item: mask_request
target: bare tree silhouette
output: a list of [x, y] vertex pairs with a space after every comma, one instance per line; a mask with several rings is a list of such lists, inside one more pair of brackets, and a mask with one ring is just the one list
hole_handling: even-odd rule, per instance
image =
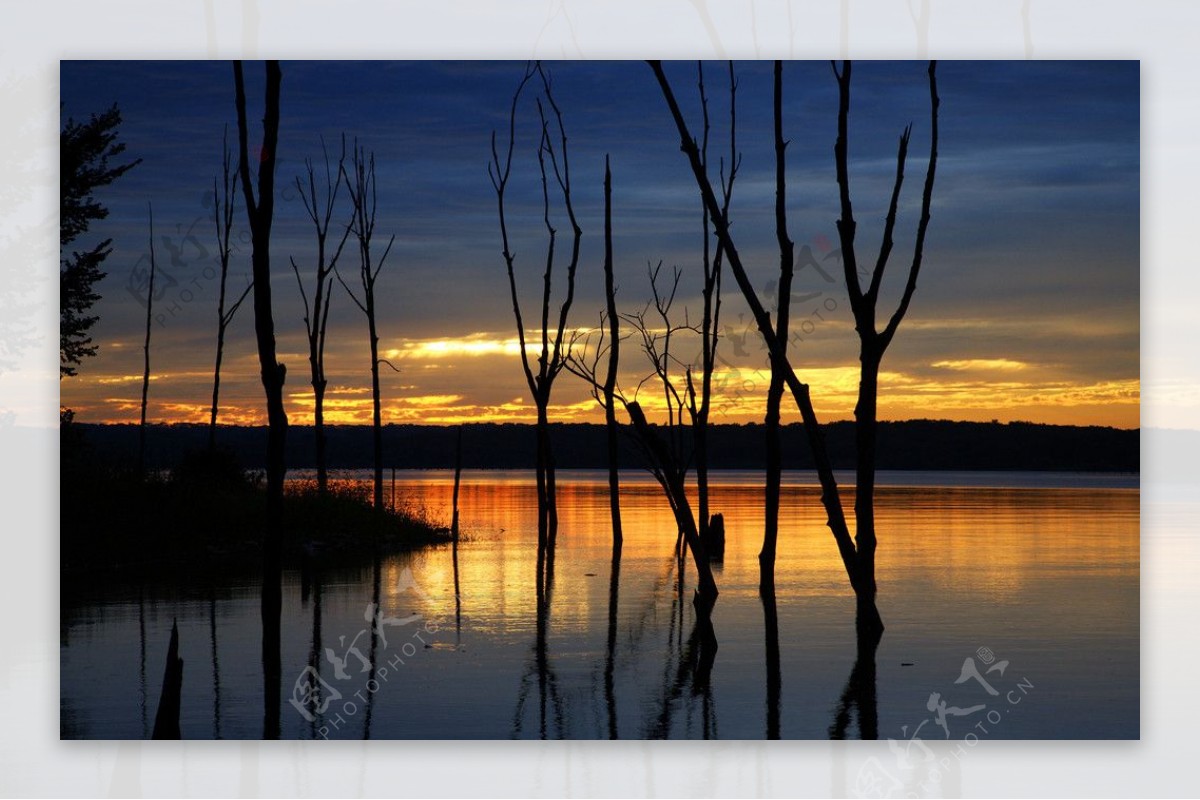
[[860, 382], [856, 409], [856, 481], [855, 502], [857, 562], [861, 587], [860, 603], [865, 595], [873, 600], [876, 590], [874, 573], [876, 544], [874, 512], [878, 380], [881, 361], [909, 307], [921, 267], [937, 163], [939, 100], [936, 81], [936, 62], [931, 61], [928, 70], [931, 111], [930, 152], [913, 255], [900, 303], [881, 332], [876, 327], [876, 306], [885, 269], [893, 247], [893, 236], [912, 126], [907, 126], [899, 139], [896, 174], [878, 256], [866, 292], [860, 286], [855, 248], [856, 223], [854, 219], [850, 194], [848, 156], [848, 125], [852, 63], [846, 60], [840, 73], [833, 67], [839, 88], [838, 134], [835, 155], [842, 217], [837, 222], [846, 284], [860, 344]]
[[778, 613], [773, 585], [768, 591], [762, 591], [760, 586], [760, 599], [763, 606], [766, 671], [766, 739], [777, 740], [781, 738], [781, 699], [782, 689]]
[[[707, 536], [710, 523], [710, 512], [708, 478], [708, 426], [711, 408], [712, 377], [716, 366], [721, 300], [721, 276], [724, 257], [723, 247], [718, 240], [715, 250], [711, 242], [711, 220], [709, 210], [702, 203], [702, 228], [703, 308], [700, 329], [701, 342], [700, 389], [697, 393], [691, 367], [687, 369], [686, 404], [691, 421], [697, 484], [698, 521], [702, 538]], [[736, 139], [736, 96], [737, 84], [732, 61], [729, 65], [730, 117], [729, 160], [721, 159], [719, 172], [722, 192], [722, 209], [727, 214], [740, 161]], [[698, 83], [703, 121], [703, 131], [699, 152], [707, 170], [710, 126], [702, 63], [698, 63]]]
[[283, 516], [283, 488], [287, 418], [283, 403], [283, 389], [286, 373], [285, 365], [277, 361], [270, 279], [270, 237], [274, 205], [274, 186], [279, 124], [281, 71], [278, 61], [266, 61], [265, 96], [262, 145], [258, 155], [257, 198], [251, 180], [245, 91], [241, 61], [234, 61], [234, 73], [239, 136], [239, 173], [252, 240], [255, 327], [261, 374], [268, 411], [267, 487], [261, 615], [263, 626], [262, 656], [264, 675], [264, 739], [279, 738], [280, 677], [280, 634]]
[[248, 284], [236, 301], [226, 308], [227, 279], [231, 253], [231, 237], [234, 213], [234, 203], [237, 191], [238, 173], [232, 168], [232, 155], [228, 146], [227, 133], [223, 140], [223, 179], [220, 188], [214, 178], [214, 218], [220, 274], [217, 316], [218, 323], [212, 400], [209, 430], [209, 450], [215, 450], [219, 400], [220, 379], [226, 332], [234, 317], [253, 286], [253, 281]]
[[[685, 308], [682, 323], [671, 315], [683, 274], [676, 266], [665, 281], [661, 265], [647, 265], [652, 298], [641, 310], [623, 316], [637, 334], [652, 371], [637, 388], [654, 379], [660, 384], [667, 415], [665, 432], [635, 427], [634, 434], [674, 509], [687, 505], [691, 523], [678, 525], [676, 551], [683, 558], [688, 526], [694, 528], [702, 545], [707, 539], [710, 518], [709, 509], [707, 430], [719, 332], [720, 290], [723, 245], [712, 248], [709, 234], [711, 219], [709, 210], [702, 205], [702, 283], [703, 311], [699, 324], [691, 322]], [[612, 354], [614, 342], [619, 342], [619, 329], [613, 322], [617, 314], [611, 279], [611, 175], [606, 161], [605, 191], [606, 201], [605, 234], [607, 306], [593, 346], [592, 333], [572, 335], [568, 349], [568, 369], [590, 383], [593, 395], [605, 408], [610, 424], [610, 448], [615, 446], [615, 401], [630, 405], [623, 396], [616, 398], [616, 363]], [[724, 209], [727, 213], [740, 160], [736, 143], [736, 79], [731, 62], [729, 69], [731, 133], [729, 158], [719, 160]], [[678, 358], [678, 337], [698, 337], [701, 341], [699, 377], [694, 374], [695, 365]], [[675, 496], [675, 486], [683, 487], [690, 464], [696, 463], [698, 517], [693, 516], [687, 498]], [[700, 153], [707, 166], [710, 123], [702, 64], [697, 66], [704, 130]], [[711, 545], [700, 546], [708, 579], [702, 580], [707, 594], [712, 575], [707, 563]], [[603, 385], [599, 381], [599, 360], [607, 353], [609, 370]], [[609, 344], [605, 344], [605, 321], [610, 322]], [[661, 439], [661, 452], [646, 437]], [[668, 477], [664, 470], [678, 473], [678, 479]], [[616, 492], [610, 477], [610, 494]], [[715, 583], [710, 598], [715, 600]], [[685, 433], [685, 412], [689, 428]]]
[[[604, 263], [606, 309], [600, 313], [599, 324], [595, 331], [572, 331], [567, 347], [566, 366], [569, 371], [582, 377], [588, 382], [592, 396], [605, 410], [610, 512], [613, 534], [612, 558], [614, 574], [619, 571], [619, 564], [623, 541], [623, 531], [621, 519], [618, 444], [620, 430], [616, 416], [618, 397], [618, 380], [621, 334], [621, 316], [617, 309], [613, 262], [611, 193], [611, 170], [609, 160], [606, 155], [604, 185], [605, 207], [604, 236]], [[603, 383], [599, 376], [601, 359], [606, 362]]]
[[675, 518], [678, 530], [691, 553], [698, 576], [697, 593], [693, 602], [701, 617], [708, 617], [716, 601], [718, 592], [706, 549], [687, 495], [685, 482], [686, 466], [675, 457], [670, 447], [648, 422], [642, 409], [636, 401], [630, 401], [625, 404], [636, 437], [647, 456], [650, 470], [665, 492]]
[[[782, 453], [780, 427], [781, 403], [785, 381], [782, 367], [772, 359], [765, 420], [766, 446], [765, 504], [764, 511], [765, 524], [763, 544], [760, 554], [760, 592], [765, 597], [774, 595], [774, 566], [777, 546], [782, 468]], [[775, 218], [780, 274], [777, 291], [775, 333], [782, 351], [786, 353], [788, 338], [791, 290], [794, 262], [794, 247], [787, 230], [786, 201], [786, 145], [782, 130], [782, 61], [776, 61], [774, 65], [773, 96], [773, 117], [776, 189], [775, 202]]]
[[395, 369], [390, 362], [379, 358], [376, 310], [376, 282], [395, 240], [393, 235], [377, 261], [372, 255], [371, 246], [376, 223], [377, 193], [374, 153], [368, 154], [356, 142], [352, 156], [353, 175], [349, 175], [343, 164], [341, 171], [345, 178], [354, 213], [350, 228], [357, 241], [360, 259], [359, 277], [362, 294], [361, 299], [344, 280], [334, 263], [332, 267], [338, 280], [367, 320], [371, 365], [373, 412], [373, 503], [377, 510], [384, 509], [381, 404], [379, 368], [382, 362]]
[[[724, 245], [728, 262], [769, 350], [773, 368], [781, 374], [800, 411], [822, 488], [821, 498], [832, 533], [857, 600], [857, 626], [860, 636], [878, 638], [884, 627], [875, 602], [874, 556], [875, 550], [873, 508], [867, 509], [866, 526], [862, 514], [858, 513], [858, 548], [851, 537], [820, 425], [813, 408], [808, 385], [800, 381], [788, 360], [785, 346], [753, 288], [730, 232], [728, 215], [721, 208], [697, 144], [690, 131], [660, 62], [648, 62], [658, 81], [680, 137], [682, 147], [714, 222], [716, 233]], [[883, 334], [865, 334], [864, 349], [873, 356], [881, 343], [885, 348], [907, 308], [919, 270], [936, 160], [936, 118], [938, 106], [934, 63], [928, 69], [934, 122], [930, 163], [916, 250], [903, 300]], [[867, 472], [873, 488], [874, 464], [874, 429], [876, 384], [871, 382], [864, 396], [860, 387], [861, 419], [872, 424], [862, 424], [858, 468]], [[848, 181], [843, 180], [845, 136], [840, 134], [837, 152], [839, 183], [842, 188], [843, 216], [838, 231], [852, 241], [854, 222], [849, 213]], [[848, 111], [849, 70], [835, 71], [840, 88], [839, 133], [843, 133]], [[890, 249], [895, 205], [899, 190], [899, 178], [893, 193], [892, 209], [881, 253], [884, 262]], [[873, 314], [874, 301], [883, 270], [878, 266], [872, 278], [871, 302], [855, 301]], [[856, 265], [852, 255], [843, 252], [843, 261], [851, 287], [856, 287]], [[898, 175], [901, 175], [908, 134], [902, 137]], [[856, 493], [856, 504], [865, 502], [862, 487]], [[864, 363], [864, 379], [870, 381], [872, 373]]]
[[[652, 371], [638, 384], [636, 396], [647, 383], [657, 382], [662, 393], [666, 416], [664, 443], [669, 449], [673, 461], [680, 464], [685, 473], [694, 459], [694, 449], [685, 436], [684, 417], [692, 384], [689, 365], [678, 356], [679, 338], [699, 336], [700, 327], [691, 322], [686, 307], [681, 322], [673, 311], [683, 273], [680, 267], [674, 266], [664, 281], [661, 261], [656, 265], [647, 267], [651, 298], [643, 308], [624, 317], [633, 329]], [[698, 529], [703, 529], [704, 520], [697, 520]], [[676, 372], [684, 372], [681, 378]]]
[[306, 158], [307, 187], [301, 178], [297, 177], [295, 183], [306, 212], [313, 225], [317, 242], [316, 266], [313, 281], [313, 299], [311, 307], [296, 261], [291, 260], [304, 305], [304, 321], [309, 352], [310, 380], [314, 394], [314, 434], [318, 492], [322, 497], [326, 494], [328, 482], [324, 420], [324, 400], [327, 384], [325, 373], [325, 346], [333, 276], [339, 258], [353, 226], [347, 224], [332, 254], [327, 254], [327, 240], [334, 210], [345, 172], [345, 136], [335, 171], [331, 169], [328, 151], [322, 141], [325, 171], [323, 196], [319, 195], [313, 162]]
[[[612, 552], [612, 567], [614, 578], [619, 572], [619, 564], [623, 541], [623, 533], [620, 508], [620, 493], [618, 451], [618, 428], [615, 395], [619, 363], [620, 331], [620, 318], [616, 307], [612, 237], [611, 178], [609, 159], [606, 154], [604, 186], [604, 265], [606, 308], [605, 316], [609, 327], [609, 340], [605, 378], [601, 393], [605, 414], [610, 506], [613, 539]], [[615, 605], [615, 583], [612, 591]], [[601, 319], [601, 327], [603, 331], [605, 319]], [[615, 614], [615, 608], [609, 614]]]
[[[598, 380], [599, 361], [605, 350], [603, 316], [597, 347], [592, 347], [589, 339], [577, 333], [570, 339], [562, 365], [569, 371], [589, 383], [594, 397], [623, 404], [630, 418], [634, 438], [643, 451], [647, 466], [664, 491], [676, 521], [677, 539], [676, 548], [682, 568], [683, 553], [681, 542], [691, 551], [698, 575], [698, 588], [693, 603], [699, 615], [707, 619], [716, 601], [718, 592], [706, 549], [685, 487], [689, 459], [683, 456], [678, 425], [684, 412], [684, 400], [671, 378], [670, 340], [673, 334], [685, 329], [695, 331], [686, 321], [681, 325], [671, 323], [670, 312], [681, 274], [678, 269], [673, 270], [673, 281], [669, 290], [658, 290], [661, 262], [657, 268], [649, 268], [653, 300], [642, 311], [626, 317], [638, 332], [654, 371], [639, 386], [656, 377], [662, 384], [668, 411], [667, 440], [649, 423], [638, 401], [628, 401], [618, 387], [615, 375], [607, 376], [603, 385]], [[611, 253], [611, 207], [609, 203], [605, 227], [605, 253]], [[666, 329], [659, 331], [648, 318], [652, 306]], [[611, 196], [611, 176], [606, 168], [606, 196]], [[618, 559], [614, 546], [614, 577]], [[710, 642], [715, 653], [715, 635]], [[615, 303], [610, 302], [610, 312], [615, 310]], [[609, 333], [614, 342], [617, 333]]]
[[146, 308], [145, 336], [143, 350], [144, 366], [141, 397], [138, 456], [138, 477], [145, 477], [146, 416], [148, 400], [148, 391], [150, 376], [150, 348], [152, 328], [152, 315], [156, 264], [154, 246], [153, 206], [148, 203], [150, 260], [150, 269]]
[[[538, 533], [539, 552], [554, 548], [557, 531], [556, 483], [553, 452], [550, 438], [548, 409], [554, 382], [566, 364], [565, 327], [573, 299], [582, 232], [577, 222], [572, 201], [567, 138], [560, 109], [553, 97], [550, 77], [538, 62], [527, 69], [514, 94], [510, 112], [507, 148], [502, 158], [495, 131], [492, 136], [492, 158], [488, 171], [496, 193], [503, 250], [525, 377], [537, 411], [536, 483], [539, 512]], [[535, 75], [540, 79], [542, 91], [537, 99], [540, 127], [537, 155], [541, 178], [543, 217], [547, 238], [541, 309], [541, 347], [535, 374], [529, 359], [524, 321], [520, 305], [515, 272], [515, 256], [510, 246], [506, 208], [506, 196], [515, 146], [517, 110], [523, 90]], [[550, 180], [551, 174], [571, 229], [572, 240], [567, 269], [567, 292], [559, 308], [553, 336], [551, 330], [552, 281], [556, 262], [557, 230], [551, 221]], [[558, 145], [554, 140], [552, 130], [557, 133]], [[547, 114], [553, 115], [553, 126]]]
[[[686, 478], [691, 454], [683, 454], [678, 419], [683, 412], [682, 399], [674, 388], [668, 371], [665, 393], [674, 410], [669, 413], [673, 421], [667, 424], [665, 437], [656, 426], [649, 423], [642, 408], [636, 400], [628, 400], [618, 386], [614, 389], [613, 398], [624, 406], [631, 422], [631, 434], [643, 453], [646, 466], [664, 491], [676, 522], [676, 553], [681, 562], [685, 554], [684, 546], [691, 552], [699, 577], [697, 595], [693, 602], [700, 614], [709, 614], [718, 594], [708, 555], [691, 502], [686, 493]], [[576, 336], [568, 350], [564, 366], [572, 373], [589, 383], [595, 396], [599, 396], [604, 387], [596, 378], [599, 347], [593, 348], [586, 338]], [[656, 365], [668, 362], [669, 347], [655, 343], [651, 359]], [[669, 314], [666, 295], [658, 294], [659, 300]], [[661, 335], [652, 331], [643, 335], [645, 341]], [[660, 377], [657, 365], [650, 378]], [[650, 329], [642, 313], [640, 323]]]

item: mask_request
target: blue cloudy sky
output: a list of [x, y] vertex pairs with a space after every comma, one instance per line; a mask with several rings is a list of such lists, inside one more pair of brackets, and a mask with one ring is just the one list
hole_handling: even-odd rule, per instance
[[[921, 282], [909, 314], [884, 362], [880, 410], [884, 418], [1014, 419], [1137, 427], [1139, 393], [1139, 66], [1126, 62], [941, 62], [937, 68], [941, 106], [938, 174]], [[273, 271], [280, 358], [289, 364], [288, 408], [296, 424], [310, 412], [300, 294], [287, 259], [310, 266], [316, 242], [291, 182], [325, 142], [335, 152], [343, 132], [376, 154], [379, 185], [377, 238], [397, 237], [379, 284], [382, 350], [401, 370], [384, 376], [385, 421], [450, 423], [466, 419], [531, 419], [508, 299], [494, 191], [487, 174], [492, 131], [505, 135], [512, 95], [525, 70], [524, 62], [284, 62]], [[90, 421], [136, 420], [145, 314], [134, 279], [148, 249], [147, 201], [153, 202], [161, 279], [153, 346], [152, 421], [204, 420], [211, 387], [217, 292], [210, 200], [225, 126], [237, 130], [229, 62], [63, 62], [61, 63], [62, 114], [79, 119], [117, 102], [123, 113], [122, 138], [142, 164], [100, 195], [112, 213], [88, 235], [114, 239], [95, 332], [101, 353], [62, 385], [62, 402]], [[594, 327], [603, 302], [601, 263], [603, 159], [611, 157], [618, 301], [625, 313], [639, 310], [649, 296], [647, 263], [681, 267], [684, 275], [677, 306], [698, 313], [701, 237], [698, 194], [657, 82], [643, 62], [548, 62], [569, 138], [575, 206], [584, 235], [571, 327]], [[897, 136], [911, 121], [913, 136], [896, 246], [880, 306], [882, 317], [896, 302], [910, 255], [928, 150], [929, 98], [925, 62], [858, 62], [853, 73], [850, 154], [860, 261], [874, 262], [893, 174]], [[837, 192], [833, 160], [837, 105], [836, 82], [827, 62], [788, 62], [784, 68], [790, 235], [822, 258], [836, 247]], [[776, 270], [770, 62], [736, 63], [737, 150], [743, 158], [730, 214], [736, 239], [760, 294], [770, 306]], [[796, 273], [792, 326], [809, 323], [792, 359], [825, 419], [846, 418], [853, 409], [857, 346], [840, 273], [831, 259], [832, 284], [810, 267]], [[531, 91], [520, 106], [508, 217], [528, 319], [535, 315], [545, 241], [536, 158], [537, 119]], [[739, 422], [761, 418], [765, 354], [753, 333], [744, 301], [729, 280], [722, 313], [724, 386], [741, 388], [718, 397], [719, 418]], [[366, 321], [340, 290], [334, 297], [328, 354], [332, 412], [345, 422], [369, 418]], [[232, 326], [223, 376], [223, 419], [250, 422], [263, 418], [249, 305]], [[704, 70], [713, 124], [710, 158], [728, 153], [729, 66], [707, 62]], [[560, 419], [598, 419], [584, 386], [565, 375], [555, 393]], [[667, 72], [693, 126], [699, 125], [695, 63], [668, 63]], [[252, 140], [261, 136], [262, 66], [246, 64]], [[630, 393], [649, 368], [630, 345], [621, 371]], [[230, 281], [243, 287], [249, 268], [249, 245], [235, 252]], [[239, 203], [236, 231], [247, 230]]]

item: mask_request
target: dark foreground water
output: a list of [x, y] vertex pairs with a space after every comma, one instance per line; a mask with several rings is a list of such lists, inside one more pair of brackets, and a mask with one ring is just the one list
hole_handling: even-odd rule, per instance
[[[560, 473], [558, 546], [547, 605], [536, 603], [536, 505], [530, 472], [467, 472], [460, 500], [464, 538], [456, 553], [450, 545], [349, 568], [284, 574], [281, 734], [286, 738], [803, 738], [891, 738], [916, 759], [925, 740], [1139, 737], [1139, 497], [1137, 477], [1015, 473], [882, 473], [877, 498], [879, 608], [888, 627], [873, 659], [855, 652], [852, 597], [810, 474], [789, 474], [783, 497], [774, 623], [757, 590], [762, 524], [760, 473], [721, 472], [714, 476], [712, 509], [724, 513], [729, 531], [726, 558], [715, 570], [720, 596], [712, 619], [718, 647], [710, 664], [701, 656], [690, 599], [696, 576], [689, 561], [680, 586], [674, 527], [660, 489], [645, 476], [630, 472], [622, 492], [625, 539], [618, 580], [613, 581], [607, 488], [602, 472]], [[152, 729], [172, 620], [178, 620], [184, 669], [181, 728], [184, 738], [260, 738], [263, 733], [263, 680], [260, 661], [259, 588], [250, 565], [221, 575], [186, 575], [166, 585], [65, 587], [61, 625], [61, 730], [64, 738], [143, 739]], [[409, 472], [396, 474], [394, 500], [448, 523], [451, 475], [440, 472]]]

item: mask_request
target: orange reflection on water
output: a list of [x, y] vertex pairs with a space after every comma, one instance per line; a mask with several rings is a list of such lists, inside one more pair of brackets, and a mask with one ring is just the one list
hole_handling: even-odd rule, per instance
[[[1118, 579], [1136, 588], [1139, 563], [1138, 490], [1049, 489], [965, 487], [879, 487], [876, 492], [877, 568], [881, 610], [918, 617], [940, 604], [967, 597], [975, 604], [1010, 605], [1034, 590], [1044, 602], [1080, 603], [1077, 586]], [[485, 629], [501, 633], [531, 630], [536, 613], [536, 498], [531, 476], [523, 473], [467, 473], [460, 494], [461, 526], [465, 540], [459, 550], [458, 569], [464, 612]], [[558, 484], [559, 527], [553, 588], [553, 616], [556, 629], [593, 630], [607, 609], [612, 539], [605, 475], [572, 473]], [[783, 607], [850, 596], [850, 588], [815, 486], [783, 486], [776, 568], [777, 599]], [[677, 530], [660, 488], [643, 475], [623, 476], [621, 502], [624, 536], [620, 592], [622, 600], [651, 607], [674, 583], [668, 577]], [[762, 488], [744, 480], [724, 481], [718, 475], [712, 486], [711, 509], [725, 515], [728, 545], [724, 562], [715, 567], [722, 600], [757, 598], [764, 518]], [[444, 473], [407, 474], [396, 482], [395, 501], [445, 525], [451, 515], [452, 478]], [[425, 592], [454, 605], [453, 563], [442, 551], [416, 555]], [[1126, 604], [1129, 598], [1100, 594], [1085, 598], [1090, 610], [1102, 614], [1106, 602]], [[841, 491], [852, 532], [854, 489]], [[695, 581], [690, 559], [686, 578], [689, 588]]]

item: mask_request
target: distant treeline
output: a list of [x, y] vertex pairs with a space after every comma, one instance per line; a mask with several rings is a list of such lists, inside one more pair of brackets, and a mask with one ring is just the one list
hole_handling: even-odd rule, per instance
[[[1139, 430], [1022, 423], [985, 423], [915, 420], [878, 424], [878, 468], [883, 469], [933, 470], [1031, 470], [1139, 472]], [[535, 433], [532, 424], [466, 424], [463, 436], [464, 468], [534, 468]], [[386, 466], [397, 468], [453, 468], [457, 428], [413, 425], [388, 425], [382, 428]], [[714, 425], [709, 431], [711, 467], [719, 469], [760, 469], [764, 467], [765, 436], [762, 424]], [[552, 433], [558, 468], [606, 468], [603, 424], [553, 424]], [[184, 452], [207, 447], [207, 425], [148, 425], [146, 466], [159, 468], [172, 467]], [[333, 468], [366, 468], [371, 462], [371, 426], [327, 426], [329, 466]], [[76, 424], [94, 454], [108, 461], [133, 461], [137, 457], [138, 426]], [[247, 468], [262, 468], [267, 436], [266, 427], [221, 426], [217, 443], [233, 451]], [[826, 442], [836, 469], [854, 469], [854, 423], [834, 422], [825, 427]], [[798, 423], [783, 427], [784, 469], [808, 469], [814, 466], [802, 426]], [[287, 438], [287, 467], [313, 468], [313, 428], [292, 425]], [[622, 437], [622, 466], [639, 468], [642, 458], [631, 438]]]

